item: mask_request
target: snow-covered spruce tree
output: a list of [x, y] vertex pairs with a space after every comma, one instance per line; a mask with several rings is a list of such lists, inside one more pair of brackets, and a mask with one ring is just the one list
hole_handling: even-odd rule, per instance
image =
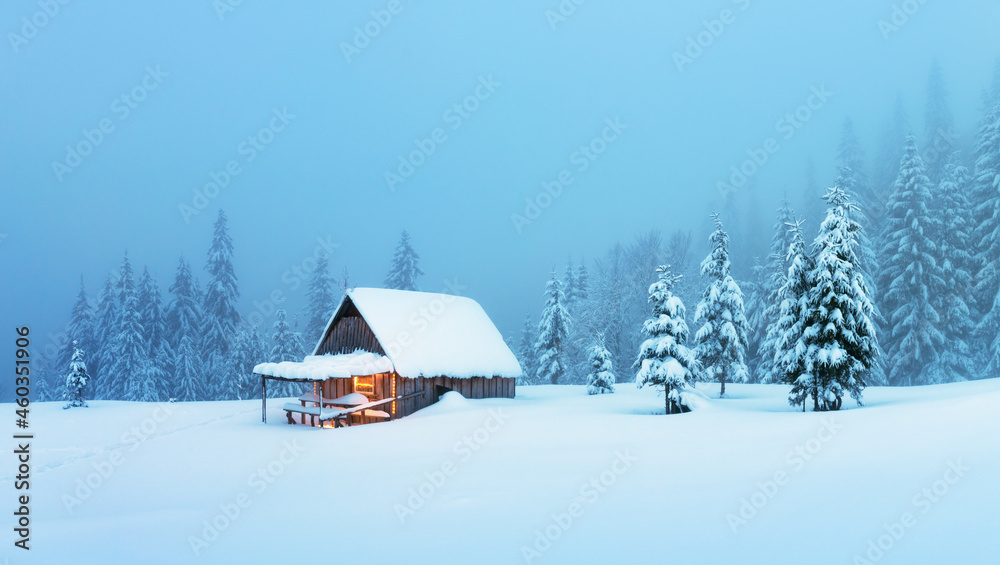
[[982, 376], [991, 377], [1000, 374], [1000, 92], [994, 94], [993, 104], [986, 116], [978, 134], [972, 193], [975, 225], [973, 240], [977, 242], [976, 259], [980, 267], [975, 281], [975, 296], [978, 310], [983, 314], [977, 326], [976, 332], [986, 353]]
[[[303, 348], [300, 334], [289, 325], [286, 319], [286, 312], [282, 307], [275, 312], [274, 332], [272, 336], [273, 345], [270, 354], [270, 362], [301, 361]], [[297, 385], [293, 383], [282, 382], [274, 388], [276, 396], [298, 396]]]
[[884, 125], [880, 137], [880, 148], [877, 156], [872, 187], [874, 198], [872, 208], [875, 212], [871, 218], [873, 234], [884, 234], [885, 227], [884, 203], [888, 202], [888, 196], [892, 191], [899, 172], [899, 164], [902, 158], [906, 139], [911, 130], [901, 94], [896, 100], [893, 115]]
[[858, 267], [858, 240], [863, 229], [853, 218], [852, 203], [844, 190], [835, 187], [828, 190], [827, 199], [829, 211], [814, 245], [815, 265], [809, 276], [809, 287], [806, 297], [806, 321], [803, 332], [806, 355], [805, 369], [812, 377], [815, 384], [814, 394], [821, 410], [838, 410], [841, 406], [843, 396], [850, 395], [860, 406], [867, 378], [879, 354], [876, 331], [873, 321], [875, 311], [864, 275]]
[[233, 256], [233, 242], [228, 232], [227, 219], [221, 208], [214, 226], [212, 243], [209, 249], [206, 268], [210, 278], [204, 296], [204, 314], [202, 336], [202, 346], [206, 361], [206, 387], [211, 399], [220, 399], [228, 395], [224, 376], [229, 373], [231, 364], [228, 356], [237, 326], [241, 318], [236, 307], [239, 296], [238, 285], [232, 262]]
[[173, 372], [169, 388], [169, 397], [184, 401], [205, 400], [203, 375], [205, 369], [202, 356], [198, 352], [198, 346], [201, 342], [202, 308], [189, 265], [182, 257], [178, 264], [174, 282], [169, 288], [173, 297], [166, 314], [167, 342], [174, 354]]
[[796, 220], [789, 227], [791, 241], [787, 254], [788, 270], [779, 292], [780, 304], [778, 321], [774, 329], [776, 340], [774, 346], [773, 382], [782, 382], [792, 386], [789, 396], [789, 403], [794, 406], [801, 405], [804, 412], [806, 399], [811, 396], [814, 402], [814, 409], [819, 410], [818, 383], [813, 374], [807, 371], [807, 350], [805, 330], [809, 315], [808, 300], [810, 289], [810, 276], [814, 267], [814, 262], [807, 252], [801, 228], [803, 221]]
[[855, 203], [862, 211], [865, 216], [870, 214], [874, 196], [871, 185], [871, 180], [867, 172], [865, 153], [854, 131], [853, 122], [849, 116], [843, 123], [837, 155], [837, 161], [838, 167], [846, 167], [852, 171], [854, 180], [854, 188], [856, 195]]
[[566, 380], [569, 366], [565, 351], [570, 330], [571, 320], [570, 316], [564, 305], [565, 298], [562, 289], [562, 283], [556, 278], [554, 268], [546, 288], [546, 302], [538, 326], [538, 337], [535, 343], [535, 349], [538, 356], [536, 375], [536, 382], [556, 384]]
[[576, 300], [581, 303], [586, 303], [589, 299], [589, 275], [587, 270], [585, 261], [581, 261], [576, 274]]
[[702, 276], [708, 279], [709, 283], [696, 310], [695, 321], [701, 325], [696, 334], [697, 354], [706, 380], [720, 382], [720, 397], [725, 395], [726, 382], [743, 383], [748, 381], [749, 373], [746, 362], [748, 344], [747, 327], [742, 291], [730, 273], [729, 249], [729, 238], [717, 214], [713, 218], [717, 227], [710, 237], [712, 251], [701, 264]]
[[136, 286], [134, 281], [132, 268], [126, 254], [120, 271], [119, 288], [119, 301], [121, 305], [119, 320], [119, 333], [115, 340], [116, 356], [112, 369], [114, 397], [122, 400], [147, 402], [159, 400], [156, 388], [149, 370], [150, 362], [148, 351], [148, 346], [144, 340], [144, 330], [141, 324], [141, 317]]
[[587, 391], [589, 395], [614, 393], [614, 386], [616, 379], [614, 374], [611, 354], [604, 345], [604, 335], [599, 333], [594, 344], [588, 351], [588, 358], [590, 370], [587, 376]]
[[[94, 351], [93, 345], [94, 317], [93, 311], [81, 275], [79, 292], [71, 313], [70, 320], [66, 327], [66, 333], [68, 337], [61, 347], [56, 359], [52, 361], [60, 367], [68, 367], [71, 362], [76, 348], [73, 343], [74, 339], [78, 344], [79, 348], [85, 351]], [[97, 368], [91, 363], [96, 375]]]
[[934, 199], [933, 214], [938, 231], [938, 259], [941, 265], [944, 287], [932, 300], [941, 318], [941, 330], [945, 338], [945, 346], [938, 360], [938, 367], [930, 371], [931, 376], [952, 376], [952, 380], [966, 380], [979, 377], [975, 362], [978, 353], [972, 348], [971, 341], [975, 327], [973, 310], [969, 307], [972, 300], [972, 283], [975, 264], [970, 250], [972, 246], [971, 227], [971, 208], [967, 196], [971, 182], [971, 177], [966, 167], [957, 164], [959, 160], [956, 154], [945, 167]]
[[106, 279], [98, 304], [93, 328], [93, 345], [95, 364], [95, 370], [92, 375], [93, 380], [92, 394], [95, 399], [111, 399], [111, 367], [115, 357], [115, 338], [118, 332], [118, 305], [114, 290], [114, 284], [110, 274]]
[[68, 402], [63, 408], [80, 407], [87, 407], [86, 398], [86, 390], [90, 377], [88, 373], [82, 349], [76, 348], [69, 366], [69, 373], [66, 379], [66, 389]]
[[186, 402], [197, 401], [205, 399], [201, 357], [196, 349], [196, 343], [193, 337], [189, 335], [183, 335], [175, 349], [173, 388], [173, 398], [179, 401]]
[[537, 355], [534, 345], [535, 341], [534, 334], [534, 328], [532, 323], [530, 314], [526, 314], [518, 349], [518, 359], [520, 363], [522, 371], [522, 375], [519, 384], [525, 385], [536, 384], [535, 379], [537, 371]]
[[942, 173], [954, 148], [953, 118], [948, 102], [948, 93], [939, 63], [935, 60], [932, 64], [928, 78], [926, 93], [924, 153], [928, 176], [933, 183], [937, 183], [943, 178]]
[[673, 414], [690, 410], [681, 394], [696, 382], [699, 369], [695, 353], [685, 345], [688, 337], [688, 329], [685, 319], [685, 308], [682, 301], [671, 292], [680, 277], [672, 274], [669, 266], [660, 266], [657, 270], [658, 280], [649, 287], [649, 301], [652, 306], [652, 316], [643, 323], [642, 331], [646, 339], [642, 344], [635, 365], [639, 367], [636, 379], [638, 387], [651, 386], [662, 387], [664, 392], [666, 413]]
[[745, 307], [748, 337], [747, 364], [750, 375], [749, 382], [760, 382], [760, 370], [761, 362], [760, 351], [766, 336], [767, 322], [765, 317], [767, 292], [765, 281], [765, 268], [755, 256], [751, 280], [739, 284], [746, 294]]
[[254, 398], [259, 392], [259, 383], [252, 373], [255, 365], [267, 359], [268, 349], [263, 337], [259, 331], [256, 325], [251, 326], [245, 322], [240, 325], [233, 346], [232, 355], [233, 365], [234, 393], [237, 400]]
[[416, 280], [425, 273], [418, 267], [419, 257], [412, 245], [407, 231], [403, 230], [394, 254], [391, 266], [386, 276], [383, 284], [387, 289], [409, 290], [414, 291], [419, 290]]
[[323, 255], [317, 259], [316, 267], [312, 273], [308, 284], [306, 325], [304, 335], [304, 341], [312, 346], [320, 340], [328, 322], [337, 304], [337, 297], [333, 279], [329, 271], [329, 260], [327, 255]]
[[147, 346], [147, 353], [149, 361], [148, 372], [148, 377], [156, 388], [156, 398], [163, 400], [169, 399], [172, 392], [172, 378], [174, 373], [173, 360], [175, 355], [168, 342], [166, 315], [162, 306], [162, 296], [159, 286], [149, 272], [145, 267], [139, 283], [138, 300], [140, 308], [140, 320], [143, 330], [143, 339]]
[[763, 280], [765, 305], [763, 316], [766, 328], [758, 350], [759, 365], [756, 370], [756, 382], [767, 384], [781, 381], [774, 374], [774, 363], [776, 346], [779, 336], [778, 331], [781, 303], [781, 290], [785, 283], [788, 275], [788, 255], [792, 242], [791, 229], [796, 220], [787, 200], [783, 200], [777, 211], [777, 221], [773, 228], [774, 232], [770, 249], [765, 266], [765, 276]]
[[884, 293], [883, 301], [889, 329], [887, 337], [888, 369], [889, 382], [894, 385], [915, 385], [949, 379], [929, 373], [935, 368], [944, 347], [944, 335], [939, 331], [940, 317], [933, 303], [933, 297], [943, 291], [944, 282], [942, 269], [936, 258], [938, 250], [935, 240], [939, 236], [930, 216], [929, 205], [931, 200], [930, 181], [925, 174], [923, 160], [918, 153], [913, 136], [908, 136], [898, 178], [888, 204], [884, 242], [881, 286]]
[[[57, 400], [61, 398], [64, 387], [55, 387], [53, 381], [56, 380], [52, 374], [51, 367], [51, 361], [47, 356], [41, 355], [32, 360], [31, 371], [31, 402], [41, 402]], [[72, 341], [68, 342], [72, 345]]]

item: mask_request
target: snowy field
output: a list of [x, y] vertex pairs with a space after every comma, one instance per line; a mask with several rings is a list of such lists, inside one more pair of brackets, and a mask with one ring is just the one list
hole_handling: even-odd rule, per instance
[[[735, 385], [726, 400], [703, 398], [693, 413], [663, 417], [662, 399], [653, 392], [619, 384], [617, 395], [585, 396], [583, 387], [518, 387], [516, 399], [468, 400], [453, 396], [413, 416], [395, 422], [334, 430], [285, 425], [280, 401], [269, 402], [268, 425], [260, 423], [260, 401], [162, 404], [93, 401], [89, 409], [62, 410], [59, 403], [33, 404], [32, 534], [30, 554], [7, 548], [9, 563], [456, 563], [539, 563], [996, 564], [1000, 559], [1000, 378], [986, 381], [905, 389], [871, 388], [865, 391], [866, 406], [828, 414], [795, 413], [786, 403], [787, 386]], [[14, 459], [8, 449], [0, 482], [11, 506]], [[700, 391], [717, 393], [717, 386], [702, 385]]]

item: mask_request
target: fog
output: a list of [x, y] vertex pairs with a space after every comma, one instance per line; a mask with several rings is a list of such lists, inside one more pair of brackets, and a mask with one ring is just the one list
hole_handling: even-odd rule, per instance
[[[7, 45], [0, 47], [3, 203], [0, 224], [2, 326], [30, 325], [37, 348], [56, 337], [67, 320], [82, 276], [92, 298], [126, 252], [136, 266], [148, 266], [166, 291], [180, 255], [191, 260], [200, 279], [217, 210], [229, 217], [243, 315], [269, 314], [276, 290], [291, 313], [301, 312], [305, 295], [294, 269], [308, 269], [314, 253], [330, 249], [333, 274], [349, 269], [352, 286], [380, 286], [401, 231], [407, 229], [422, 260], [421, 290], [440, 291], [454, 286], [481, 303], [505, 335], [515, 336], [526, 312], [537, 318], [550, 269], [562, 271], [568, 256], [587, 261], [651, 228], [692, 230], [696, 258], [707, 254], [708, 214], [755, 192], [767, 241], [775, 207], [785, 194], [800, 208], [810, 162], [818, 185], [831, 185], [842, 123], [850, 116], [872, 167], [877, 163], [879, 132], [900, 98], [913, 130], [922, 137], [927, 76], [935, 59], [942, 68], [960, 147], [969, 146], [1000, 49], [1000, 3], [982, 1], [779, 1], [515, 3], [458, 1], [231, 3], [206, 1], [191, 3], [4, 2], [0, 10]], [[768, 153], [742, 188], [719, 189], [761, 147]], [[15, 335], [1, 353], [8, 363]]]

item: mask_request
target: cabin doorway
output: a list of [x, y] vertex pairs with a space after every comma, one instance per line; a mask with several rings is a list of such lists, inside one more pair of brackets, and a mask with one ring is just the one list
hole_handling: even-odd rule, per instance
[[451, 388], [439, 385], [435, 385], [435, 403], [440, 399], [441, 395], [442, 397], [445, 393], [453, 391]]

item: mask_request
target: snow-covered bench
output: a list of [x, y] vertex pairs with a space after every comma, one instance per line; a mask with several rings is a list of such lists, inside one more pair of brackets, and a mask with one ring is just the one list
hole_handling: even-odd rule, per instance
[[391, 419], [391, 415], [387, 412], [375, 408], [397, 401], [397, 398], [389, 398], [343, 408], [322, 408], [318, 406], [305, 406], [291, 402], [285, 404], [283, 408], [286, 412], [289, 424], [294, 424], [293, 413], [303, 414], [303, 424], [307, 414], [314, 424], [318, 420], [321, 427], [325, 421], [333, 421], [335, 428], [350, 426], [350, 415], [359, 413], [363, 416], [380, 419]]

